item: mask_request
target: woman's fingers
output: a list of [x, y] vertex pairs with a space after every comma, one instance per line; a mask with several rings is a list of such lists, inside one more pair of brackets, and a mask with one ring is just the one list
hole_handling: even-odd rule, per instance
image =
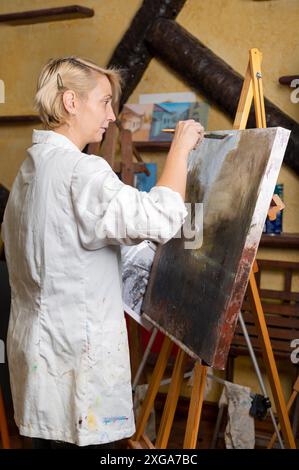
[[186, 149], [189, 153], [195, 146], [199, 145], [202, 140], [204, 136], [204, 127], [200, 123], [195, 121], [194, 119], [189, 119], [191, 120], [179, 121], [177, 124], [175, 133], [173, 141], [173, 145], [182, 148]]

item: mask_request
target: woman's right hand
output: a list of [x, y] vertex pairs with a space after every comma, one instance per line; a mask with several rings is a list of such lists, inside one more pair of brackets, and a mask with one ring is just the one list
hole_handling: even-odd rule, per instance
[[165, 186], [180, 193], [183, 199], [185, 198], [185, 194], [187, 177], [187, 170], [188, 156], [191, 150], [195, 148], [203, 140], [204, 134], [204, 129], [201, 124], [192, 120], [187, 120], [185, 121], [179, 121], [177, 125], [169, 153], [166, 160], [162, 174], [157, 183], [157, 186]]
[[188, 155], [190, 151], [200, 144], [204, 137], [204, 128], [199, 122], [195, 122], [192, 118], [191, 120], [179, 121], [177, 124], [174, 136], [171, 147], [171, 150], [179, 153], [183, 152], [184, 154]]

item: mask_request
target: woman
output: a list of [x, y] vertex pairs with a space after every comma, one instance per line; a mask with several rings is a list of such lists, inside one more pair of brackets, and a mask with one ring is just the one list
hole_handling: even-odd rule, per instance
[[122, 183], [103, 158], [82, 153], [83, 148], [89, 143], [101, 141], [110, 122], [114, 121], [113, 103], [118, 97], [120, 86], [119, 74], [115, 71], [102, 69], [92, 62], [74, 56], [50, 61], [43, 69], [38, 82], [36, 105], [46, 130], [33, 130], [33, 142], [15, 180], [6, 209], [2, 231], [10, 279], [12, 298], [7, 348], [16, 423], [22, 435], [45, 440], [85, 446], [111, 443], [132, 435], [135, 429], [132, 407], [128, 343], [121, 296], [120, 245], [136, 244], [146, 239], [163, 244], [174, 236], [183, 224], [186, 213], [184, 202], [188, 152], [203, 139], [203, 126], [191, 120], [179, 123], [162, 175], [157, 184], [148, 194]]

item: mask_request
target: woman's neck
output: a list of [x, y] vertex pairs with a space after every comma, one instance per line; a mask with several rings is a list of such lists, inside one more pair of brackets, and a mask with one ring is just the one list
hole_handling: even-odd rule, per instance
[[75, 129], [68, 127], [70, 126], [62, 125], [58, 127], [54, 129], [54, 131], [66, 137], [78, 147], [81, 152], [84, 148], [86, 144], [80, 140], [79, 133], [74, 130]]

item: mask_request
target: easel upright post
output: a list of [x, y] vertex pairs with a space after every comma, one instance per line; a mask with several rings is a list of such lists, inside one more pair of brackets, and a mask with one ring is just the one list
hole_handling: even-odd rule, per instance
[[131, 438], [128, 442], [129, 448], [140, 448], [139, 442], [143, 439], [144, 442], [144, 433], [145, 427], [151, 411], [154, 405], [154, 401], [156, 396], [167, 365], [167, 364], [173, 345], [172, 341], [166, 336], [164, 339], [162, 347], [155, 367], [153, 373], [145, 399], [143, 403], [141, 411], [137, 421], [136, 432], [133, 441]]
[[194, 379], [192, 390], [189, 408], [187, 423], [184, 441], [183, 445], [183, 449], [195, 449], [197, 442], [199, 427], [202, 409], [204, 398], [204, 391], [206, 382], [208, 367], [199, 363], [199, 361], [197, 361], [194, 368], [194, 374], [193, 381]]
[[0, 435], [3, 449], [10, 449], [10, 442], [8, 429], [8, 425], [5, 412], [4, 401], [1, 388], [0, 386]]

